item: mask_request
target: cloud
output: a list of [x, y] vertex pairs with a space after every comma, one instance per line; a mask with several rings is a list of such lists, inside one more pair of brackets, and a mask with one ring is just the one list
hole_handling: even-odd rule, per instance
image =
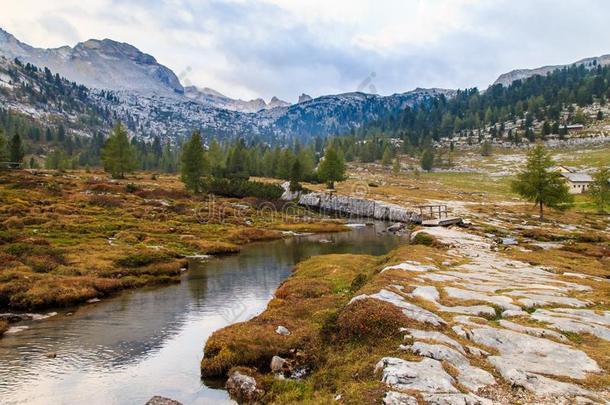
[[6, 5], [0, 19], [0, 26], [34, 46], [58, 46], [88, 39], [106, 37], [130, 43], [152, 55], [178, 73], [188, 71], [187, 79], [196, 85], [214, 88], [232, 97], [248, 98], [277, 96], [294, 102], [302, 91], [314, 96], [355, 90], [374, 71], [373, 85], [382, 94], [406, 91], [416, 87], [485, 87], [500, 74], [511, 69], [572, 62], [581, 58], [610, 52], [610, 46], [606, 44], [606, 23], [610, 17], [610, 4], [600, 0], [541, 0], [534, 2], [523, 0], [381, 0], [369, 1], [219, 0], [198, 1], [194, 0], [90, 0], [85, 7], [77, 0], [58, 0], [44, 4], [34, 0], [24, 0]]

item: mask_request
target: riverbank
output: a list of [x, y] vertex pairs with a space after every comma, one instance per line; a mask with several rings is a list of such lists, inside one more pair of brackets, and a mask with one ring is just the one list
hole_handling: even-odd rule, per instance
[[311, 213], [293, 212], [289, 215], [280, 215], [268, 209], [258, 209], [266, 202], [253, 199], [210, 198], [186, 194], [177, 176], [154, 176], [142, 173], [121, 181], [109, 180], [105, 174], [80, 171], [66, 173], [18, 171], [0, 172], [0, 290], [0, 309], [7, 311], [33, 311], [49, 308], [70, 306], [105, 297], [121, 290], [177, 282], [188, 266], [187, 257], [235, 253], [246, 243], [285, 237], [286, 232], [334, 232], [347, 230], [341, 223], [321, 220]]
[[241, 403], [382, 403], [386, 404], [447, 403], [489, 404], [538, 403], [544, 404], [599, 403], [610, 400], [610, 279], [606, 233], [598, 230], [595, 240], [584, 241], [571, 231], [557, 231], [555, 243], [543, 242], [554, 233], [523, 228], [516, 236], [517, 245], [504, 244], [490, 227], [476, 226], [468, 230], [436, 228], [426, 230], [431, 236], [417, 238], [428, 245], [406, 245], [381, 258], [358, 255], [335, 255], [312, 258], [298, 265], [292, 276], [280, 286], [265, 312], [249, 321], [230, 326], [214, 333], [206, 343], [201, 368], [203, 377], [229, 377], [228, 389]]

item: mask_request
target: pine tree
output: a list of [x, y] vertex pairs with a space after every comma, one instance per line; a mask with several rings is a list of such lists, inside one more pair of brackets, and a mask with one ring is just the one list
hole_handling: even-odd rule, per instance
[[340, 153], [331, 146], [328, 146], [323, 159], [318, 168], [318, 176], [319, 180], [327, 183], [328, 189], [334, 189], [334, 182], [344, 180], [345, 176], [345, 164], [343, 158]]
[[11, 162], [21, 163], [25, 155], [24, 149], [21, 137], [19, 133], [15, 133], [11, 139], [8, 146], [9, 158]]
[[0, 161], [6, 161], [8, 157], [7, 150], [7, 143], [2, 131], [0, 129]]
[[195, 193], [203, 192], [203, 177], [209, 174], [210, 170], [210, 164], [206, 157], [199, 131], [195, 131], [191, 136], [190, 140], [186, 142], [183, 146], [181, 158], [181, 179], [187, 189]]
[[511, 186], [512, 190], [524, 198], [539, 206], [540, 219], [543, 220], [543, 206], [560, 209], [568, 208], [573, 203], [573, 197], [569, 192], [568, 187], [562, 179], [560, 174], [551, 170], [554, 165], [552, 158], [542, 144], [537, 144], [528, 154], [527, 164], [524, 170], [518, 174]]
[[382, 164], [384, 168], [388, 168], [392, 163], [392, 153], [389, 147], [386, 146], [386, 147], [384, 150], [382, 158]]
[[487, 157], [492, 155], [492, 146], [490, 142], [486, 140], [485, 140], [481, 146], [481, 155]]
[[593, 175], [593, 182], [588, 190], [591, 197], [597, 208], [600, 213], [605, 213], [605, 208], [610, 202], [610, 169], [605, 167], [600, 167]]
[[400, 172], [401, 167], [400, 162], [400, 160], [398, 156], [395, 157], [393, 164], [392, 171], [394, 175], [398, 175]]
[[292, 191], [296, 191], [301, 189], [300, 183], [299, 183], [302, 179], [302, 170], [300, 162], [298, 159], [294, 159], [292, 166], [289, 181], [290, 179], [290, 190]]
[[132, 172], [137, 166], [136, 154], [134, 148], [129, 141], [126, 130], [120, 121], [118, 122], [113, 129], [110, 134], [104, 145], [101, 158], [104, 166], [104, 170], [111, 173], [113, 178], [124, 178], [126, 173]]
[[428, 172], [432, 170], [434, 163], [434, 153], [432, 149], [433, 148], [426, 148], [423, 153], [421, 157], [421, 162], [420, 162], [422, 170], [428, 171]]

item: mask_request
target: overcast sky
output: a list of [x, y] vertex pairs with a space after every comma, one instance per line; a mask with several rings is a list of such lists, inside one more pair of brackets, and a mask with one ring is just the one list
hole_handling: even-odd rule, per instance
[[610, 53], [610, 2], [602, 0], [496, 0], [371, 0], [301, 0], [202, 1], [198, 0], [56, 0], [44, 2], [37, 0], [2, 0], [0, 26], [31, 45], [39, 47], [54, 47], [69, 45], [91, 38], [107, 38], [129, 43], [152, 55], [179, 75], [183, 83], [213, 88], [233, 98], [278, 97], [294, 102], [302, 92], [315, 96], [359, 90], [388, 94], [407, 91], [417, 87], [463, 88], [475, 86], [486, 88], [499, 74], [512, 69], [573, 62], [581, 58]]

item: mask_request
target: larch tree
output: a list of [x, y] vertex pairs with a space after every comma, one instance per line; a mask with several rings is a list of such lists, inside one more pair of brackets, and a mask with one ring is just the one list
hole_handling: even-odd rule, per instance
[[123, 179], [127, 173], [134, 171], [137, 166], [136, 154], [134, 148], [130, 142], [125, 127], [119, 121], [111, 132], [102, 149], [101, 159], [105, 170], [111, 174], [113, 178]]
[[203, 180], [204, 176], [208, 175], [210, 171], [210, 165], [206, 156], [199, 130], [192, 133], [191, 137], [183, 146], [181, 158], [181, 179], [187, 189], [195, 193], [199, 193], [203, 191]]
[[426, 171], [431, 171], [433, 167], [434, 163], [434, 153], [432, 149], [433, 148], [426, 148], [422, 154], [421, 159], [421, 168]]
[[20, 163], [23, 159], [25, 155], [24, 147], [22, 141], [21, 136], [16, 132], [11, 138], [9, 142], [8, 148], [9, 158], [11, 162]]
[[567, 185], [559, 173], [552, 170], [551, 169], [555, 164], [548, 152], [542, 144], [537, 144], [528, 154], [526, 166], [517, 176], [511, 185], [512, 190], [527, 200], [532, 202], [539, 207], [540, 220], [544, 219], [543, 206], [559, 209], [564, 209], [569, 207], [573, 202], [573, 197], [570, 193]]
[[604, 214], [607, 205], [610, 204], [610, 169], [606, 167], [600, 167], [593, 175], [593, 181], [589, 189], [589, 193], [599, 212]]
[[318, 169], [318, 176], [320, 180], [326, 183], [329, 189], [334, 189], [334, 182], [344, 180], [345, 176], [345, 163], [340, 153], [331, 146], [326, 149], [323, 160], [320, 163]]

